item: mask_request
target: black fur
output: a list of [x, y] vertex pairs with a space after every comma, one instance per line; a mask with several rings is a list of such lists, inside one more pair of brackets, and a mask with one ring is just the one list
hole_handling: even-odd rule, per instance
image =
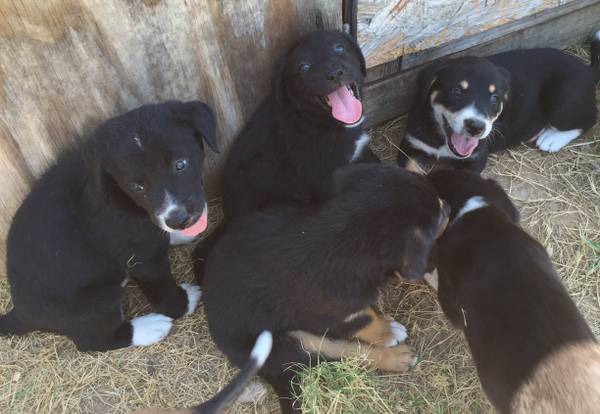
[[[584, 132], [596, 123], [595, 85], [600, 79], [600, 65], [598, 55], [600, 39], [592, 41], [592, 65], [587, 67], [579, 58], [555, 49], [516, 50], [485, 57], [467, 57], [441, 60], [432, 64], [421, 71], [418, 78], [418, 93], [408, 119], [407, 133], [401, 145], [399, 164], [406, 165], [409, 156], [426, 168], [439, 160], [454, 167], [479, 172], [484, 169], [489, 153], [532, 140], [542, 129], [551, 126], [561, 131], [580, 129]], [[456, 130], [447, 119], [440, 124], [436, 119], [432, 104], [432, 97], [434, 103], [443, 106], [452, 114], [473, 104], [481, 117], [491, 123], [497, 116], [490, 134], [466, 124], [460, 125], [461, 131]], [[449, 140], [453, 132], [479, 139], [479, 144], [469, 156], [461, 156]], [[420, 149], [410, 140], [415, 140], [439, 150], [435, 156]], [[490, 85], [494, 85], [495, 91], [490, 93]], [[467, 88], [460, 87], [463, 80]]]
[[[350, 163], [355, 149], [356, 142], [364, 132], [360, 126], [350, 127], [333, 118], [330, 107], [325, 103], [324, 98], [342, 85], [351, 85], [359, 98], [366, 71], [364, 58], [358, 46], [349, 36], [337, 31], [318, 31], [303, 37], [276, 65], [272, 78], [273, 87], [272, 94], [253, 116], [241, 132], [228, 156], [224, 172], [223, 191], [223, 207], [226, 221], [232, 221], [242, 216], [273, 205], [290, 203], [308, 205], [322, 202], [329, 194], [332, 174], [336, 168]], [[197, 275], [203, 275], [204, 260], [218, 237], [218, 232], [204, 241], [194, 253]], [[357, 161], [379, 162], [376, 156], [365, 146], [362, 154]], [[303, 72], [299, 67], [303, 64], [311, 64], [310, 68]], [[346, 49], [340, 54], [335, 48], [340, 45]], [[329, 79], [330, 74], [342, 71], [340, 76], [336, 75]]]
[[[177, 285], [171, 275], [167, 251], [169, 244], [168, 234], [159, 227], [161, 221], [157, 218], [167, 190], [180, 203], [185, 214], [182, 220], [193, 221], [202, 213], [205, 203], [201, 177], [204, 157], [203, 140], [216, 150], [215, 121], [211, 108], [200, 102], [171, 102], [155, 105], [146, 105], [105, 122], [80, 146], [63, 154], [35, 185], [16, 213], [9, 233], [7, 247], [7, 267], [14, 309], [0, 318], [0, 334], [22, 334], [36, 329], [69, 336], [80, 350], [105, 350], [129, 346], [132, 342], [133, 326], [122, 318], [120, 304], [123, 280], [128, 276], [136, 280], [151, 303], [154, 311], [175, 318], [183, 316], [188, 306], [186, 291]], [[175, 162], [185, 159], [186, 168], [175, 172]]]
[[509, 412], [510, 403], [515, 392], [526, 380], [540, 361], [559, 348], [575, 342], [593, 340], [593, 335], [563, 285], [543, 247], [519, 227], [516, 210], [503, 190], [494, 182], [464, 171], [440, 170], [430, 174], [430, 178], [442, 198], [449, 202], [454, 215], [473, 195], [482, 195], [488, 206], [473, 211], [452, 222], [438, 242], [439, 301], [445, 314], [453, 324], [464, 332], [469, 344], [483, 388], [490, 400], [500, 412]]
[[293, 411], [289, 398], [293, 371], [285, 369], [290, 362], [309, 363], [309, 357], [287, 332], [297, 330], [345, 338], [363, 326], [343, 322], [347, 316], [375, 303], [381, 286], [397, 271], [411, 279], [420, 278], [430, 265], [428, 254], [443, 220], [438, 197], [425, 178], [393, 166], [362, 164], [342, 168], [335, 175], [335, 195], [319, 207], [286, 207], [255, 213], [229, 225], [208, 260], [204, 282], [205, 289], [204, 304], [211, 335], [218, 346], [233, 363], [240, 366], [245, 362], [256, 335], [264, 329], [273, 332], [274, 340], [272, 353], [259, 374], [273, 386], [281, 399], [282, 410], [287, 413]]

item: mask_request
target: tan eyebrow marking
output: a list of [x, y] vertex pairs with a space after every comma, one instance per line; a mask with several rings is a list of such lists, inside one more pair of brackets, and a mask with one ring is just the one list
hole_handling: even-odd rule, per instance
[[460, 83], [461, 88], [464, 90], [468, 89], [469, 85], [468, 81], [466, 80], [462, 80]]

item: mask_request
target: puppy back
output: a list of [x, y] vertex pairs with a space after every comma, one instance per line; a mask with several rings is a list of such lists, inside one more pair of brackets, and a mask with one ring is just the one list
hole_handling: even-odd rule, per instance
[[586, 341], [563, 347], [540, 362], [527, 381], [516, 392], [511, 405], [511, 413], [516, 414], [535, 414], [572, 413], [585, 414], [598, 413], [600, 409], [600, 345], [594, 341]]

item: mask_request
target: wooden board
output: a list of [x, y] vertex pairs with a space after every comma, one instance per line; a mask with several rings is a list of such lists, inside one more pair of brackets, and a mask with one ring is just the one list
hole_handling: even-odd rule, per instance
[[463, 37], [480, 33], [501, 25], [527, 17], [544, 10], [550, 9], [577, 0], [403, 0], [357, 0], [357, 38], [367, 60], [367, 66], [371, 67], [392, 61], [400, 56], [431, 48]]
[[[301, 34], [320, 27], [341, 28], [341, 0], [256, 0], [234, 1], [204, 0], [172, 1], [162, 0], [0, 0], [0, 177], [0, 274], [4, 274], [5, 236], [13, 213], [33, 182], [52, 163], [60, 149], [75, 142], [86, 132], [102, 120], [143, 104], [170, 99], [190, 100], [203, 99], [215, 108], [218, 117], [221, 146], [225, 149], [268, 91], [272, 64]], [[209, 155], [207, 185], [214, 191], [224, 156], [217, 157]]]
[[[579, 0], [565, 5], [547, 10], [517, 21], [506, 24], [476, 35], [465, 37], [438, 47], [403, 56], [400, 64], [396, 63], [392, 66], [398, 71], [379, 80], [368, 82], [365, 91], [365, 114], [368, 126], [373, 126], [409, 111], [415, 91], [416, 74], [421, 66], [443, 56], [458, 56], [466, 54], [480, 55], [481, 56], [520, 48], [547, 47], [565, 48], [600, 29], [600, 0]], [[369, 72], [369, 79], [374, 79], [379, 73], [377, 68], [371, 68]]]

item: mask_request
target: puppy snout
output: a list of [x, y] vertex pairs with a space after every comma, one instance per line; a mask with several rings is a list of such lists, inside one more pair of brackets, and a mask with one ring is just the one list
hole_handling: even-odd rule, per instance
[[177, 208], [172, 210], [165, 219], [165, 224], [172, 229], [176, 230], [180, 230], [188, 227], [191, 223], [191, 217], [187, 210], [183, 208]]
[[483, 121], [476, 119], [469, 118], [464, 121], [464, 127], [465, 129], [470, 135], [475, 136], [480, 135], [485, 129], [485, 124]]
[[331, 81], [340, 81], [345, 74], [345, 72], [342, 68], [338, 67], [333, 70], [330, 71], [327, 76], [327, 79]]

